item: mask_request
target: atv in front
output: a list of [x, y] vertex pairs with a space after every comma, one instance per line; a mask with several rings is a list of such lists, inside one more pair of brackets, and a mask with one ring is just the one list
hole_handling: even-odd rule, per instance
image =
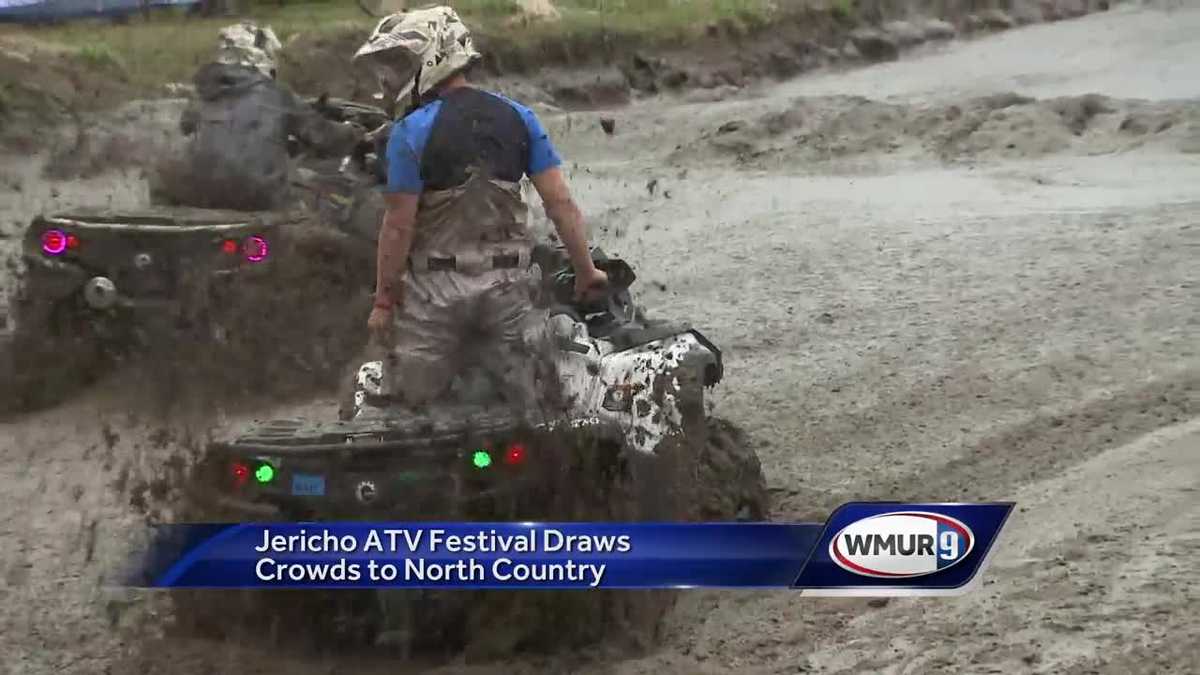
[[[496, 404], [499, 384], [469, 371], [458, 380], [446, 399], [419, 413], [398, 405], [388, 393], [385, 360], [361, 365], [339, 420], [286, 419], [256, 423], [210, 445], [187, 483], [189, 521], [318, 521], [322, 520], [603, 521], [763, 520], [767, 512], [766, 491], [759, 460], [735, 427], [705, 414], [704, 394], [724, 377], [722, 352], [700, 331], [688, 325], [648, 319], [629, 293], [636, 276], [627, 262], [593, 251], [597, 265], [609, 274], [610, 290], [602, 301], [583, 304], [572, 300], [573, 274], [562, 250], [544, 247], [533, 258], [542, 272], [542, 305], [548, 310], [553, 343], [552, 356], [568, 404], [563, 412], [515, 411]], [[426, 644], [496, 655], [548, 642], [561, 649], [602, 638], [626, 637], [640, 643], [651, 641], [674, 596], [671, 592], [553, 593], [388, 592], [388, 617], [395, 618], [396, 597], [404, 597], [405, 616], [421, 616], [420, 630], [399, 628], [406, 649]], [[257, 591], [238, 595], [261, 600], [249, 616], [277, 620], [284, 612], [275, 604], [298, 595]], [[361, 594], [308, 594], [327, 605], [321, 616], [349, 616], [331, 607], [363, 602]], [[358, 614], [358, 635], [379, 635], [383, 613]], [[177, 617], [190, 622], [207, 613], [194, 596], [178, 605]], [[234, 632], [224, 611], [218, 622]]]
[[261, 280], [269, 268], [279, 232], [278, 222], [261, 214], [182, 209], [165, 209], [128, 213], [94, 211], [37, 216], [25, 232], [21, 254], [24, 271], [10, 314], [9, 343], [3, 356], [10, 374], [7, 404], [19, 410], [52, 404], [100, 376], [114, 362], [158, 343], [172, 343], [187, 334], [200, 340], [219, 339], [222, 326], [214, 320], [222, 304], [238, 293], [237, 287]]
[[89, 211], [37, 216], [26, 231], [21, 252], [23, 274], [8, 316], [7, 338], [0, 347], [0, 375], [13, 385], [5, 388], [2, 407], [19, 412], [55, 404], [112, 371], [117, 363], [139, 361], [158, 388], [150, 398], [168, 404], [182, 393], [199, 395], [208, 389], [225, 398], [297, 381], [306, 387], [319, 378], [322, 384], [358, 350], [358, 333], [346, 327], [369, 307], [370, 251], [350, 237], [296, 213], [243, 212], [175, 207], [152, 207], [131, 212]]

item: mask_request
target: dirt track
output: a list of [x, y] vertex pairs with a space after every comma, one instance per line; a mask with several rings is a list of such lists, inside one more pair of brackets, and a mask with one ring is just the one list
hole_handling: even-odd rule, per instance
[[[1200, 361], [1195, 338], [1200, 326], [1200, 85], [1192, 56], [1200, 50], [1200, 7], [1171, 12], [1126, 9], [931, 50], [897, 63], [803, 79], [716, 105], [657, 100], [615, 112], [617, 134], [606, 138], [593, 112], [548, 120], [564, 151], [578, 166], [573, 180], [603, 246], [632, 260], [641, 273], [642, 299], [651, 310], [693, 320], [728, 352], [727, 379], [714, 399], [722, 414], [750, 430], [759, 447], [781, 520], [819, 518], [850, 498], [1016, 499], [1020, 506], [981, 591], [957, 600], [802, 600], [785, 593], [692, 593], [673, 616], [666, 646], [646, 656], [446, 668], [454, 672], [716, 673], [721, 672], [1188, 672], [1200, 669], [1194, 613], [1200, 602]], [[0, 428], [1, 499], [12, 506], [0, 522], [0, 648], [12, 673], [132, 671], [131, 660], [153, 672], [396, 672], [388, 661], [368, 656], [350, 666], [201, 644], [156, 643], [150, 652], [112, 625], [154, 626], [121, 592], [103, 589], [139, 521], [108, 487], [125, 464], [153, 466], [167, 450], [108, 397], [93, 391], [78, 401]], [[999, 107], [972, 108], [974, 98], [1011, 92], [1031, 98]], [[969, 121], [949, 143], [942, 134], [962, 118]], [[1110, 96], [1096, 107], [1072, 96]], [[20, 208], [41, 208], [31, 195]]]

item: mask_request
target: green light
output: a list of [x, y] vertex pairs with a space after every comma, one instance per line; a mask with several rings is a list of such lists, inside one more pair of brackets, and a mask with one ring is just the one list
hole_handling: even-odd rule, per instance
[[484, 450], [478, 450], [474, 452], [472, 460], [475, 467], [482, 469], [486, 468], [491, 465], [492, 459], [489, 453]]
[[264, 463], [259, 465], [254, 474], [257, 482], [265, 484], [271, 482], [275, 475], [275, 469], [269, 464]]

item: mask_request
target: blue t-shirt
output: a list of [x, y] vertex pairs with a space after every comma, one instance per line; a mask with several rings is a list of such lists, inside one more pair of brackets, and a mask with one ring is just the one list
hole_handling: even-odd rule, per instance
[[460, 88], [417, 109], [395, 124], [391, 132], [387, 149], [387, 192], [417, 194], [424, 190], [448, 187], [461, 178], [467, 165], [482, 162], [498, 177], [516, 182], [522, 175], [533, 176], [560, 165], [562, 161], [540, 121], [532, 110], [505, 97], [471, 88]]

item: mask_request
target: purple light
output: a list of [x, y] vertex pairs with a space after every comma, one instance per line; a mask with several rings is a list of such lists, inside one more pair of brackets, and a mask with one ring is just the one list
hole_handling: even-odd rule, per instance
[[246, 238], [243, 245], [243, 249], [246, 260], [253, 263], [261, 262], [266, 259], [269, 253], [269, 247], [266, 239], [258, 235], [253, 235]]
[[68, 246], [68, 237], [63, 231], [55, 229], [45, 231], [42, 235], [41, 239], [42, 251], [48, 255], [57, 256], [65, 252]]

